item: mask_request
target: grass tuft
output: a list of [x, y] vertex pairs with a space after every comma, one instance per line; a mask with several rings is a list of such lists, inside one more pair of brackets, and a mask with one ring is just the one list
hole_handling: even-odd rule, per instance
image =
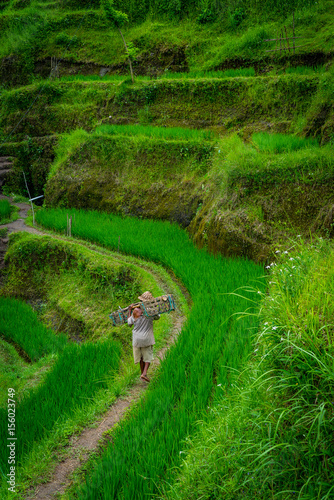
[[294, 151], [301, 149], [308, 148], [314, 148], [319, 147], [319, 143], [317, 139], [299, 137], [290, 135], [280, 134], [275, 134], [257, 133], [252, 135], [252, 141], [255, 146], [256, 145], [259, 150], [265, 152], [269, 152], [280, 153]]

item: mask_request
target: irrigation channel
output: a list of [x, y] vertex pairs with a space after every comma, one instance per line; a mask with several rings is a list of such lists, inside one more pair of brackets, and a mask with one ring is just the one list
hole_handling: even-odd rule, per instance
[[[193, 431], [196, 421], [204, 416], [209, 407], [223, 398], [246, 359], [252, 346], [252, 334], [256, 332], [257, 320], [256, 309], [264, 284], [262, 267], [243, 259], [224, 259], [221, 255], [212, 256], [204, 249], [196, 249], [185, 231], [170, 223], [119, 217], [106, 214], [71, 210], [76, 221], [72, 231], [72, 235], [110, 249], [119, 249], [122, 253], [159, 263], [172, 270], [191, 294], [193, 305], [188, 319], [183, 326], [177, 342], [173, 344], [167, 353], [156, 378], [136, 407], [131, 418], [123, 420], [114, 433], [112, 441], [105, 449], [86, 479], [86, 483], [71, 493], [70, 498], [95, 499], [117, 499], [137, 500], [159, 494], [161, 482], [171, 482], [173, 478], [173, 467], [180, 464], [181, 458], [180, 451], [184, 450], [186, 437]], [[65, 232], [67, 211], [55, 210], [41, 210], [35, 215], [38, 223], [51, 230]]]

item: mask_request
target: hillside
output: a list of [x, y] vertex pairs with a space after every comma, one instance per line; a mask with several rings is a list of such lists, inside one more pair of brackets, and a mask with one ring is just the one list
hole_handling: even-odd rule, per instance
[[[24, 164], [32, 196], [45, 195], [47, 205], [71, 206], [75, 192], [75, 205], [175, 221], [188, 228], [198, 245], [229, 255], [238, 254], [265, 261], [270, 258], [272, 247], [294, 233], [332, 235], [332, 196], [328, 186], [332, 179], [333, 157], [331, 143], [333, 136], [333, 78], [332, 53], [333, 29], [332, 2], [275, 4], [275, 9], [268, 1], [264, 9], [255, 2], [245, 5], [176, 2], [172, 5], [158, 1], [151, 3], [114, 5], [128, 14], [129, 22], [122, 28], [131, 52], [136, 82], [131, 83], [124, 45], [117, 29], [111, 29], [98, 2], [14, 2], [4, 3], [0, 19], [2, 28], [1, 59], [1, 155], [15, 157], [13, 172], [7, 177], [6, 192], [25, 192], [21, 171]], [[119, 141], [118, 153], [108, 157], [108, 167], [101, 176], [95, 164], [103, 161], [99, 151], [108, 156], [109, 139], [106, 130], [98, 137], [94, 132], [98, 126], [111, 124], [204, 129], [212, 133], [205, 153], [195, 153], [193, 139], [174, 136], [173, 146], [165, 148], [158, 145], [153, 133], [141, 132], [142, 137]], [[259, 149], [253, 135], [260, 132], [267, 134], [277, 133], [315, 139], [322, 147], [316, 150], [301, 152], [311, 146], [306, 143], [298, 153], [290, 150], [289, 143], [279, 151]], [[92, 135], [81, 140], [78, 152], [73, 134], [67, 139], [68, 157], [56, 150], [60, 137], [79, 128]], [[132, 169], [144, 172], [134, 190], [122, 174], [126, 170], [133, 179]], [[59, 79], [50, 76], [50, 57], [57, 58]], [[85, 157], [82, 165], [81, 153], [92, 141], [97, 143]], [[117, 127], [111, 134], [124, 136], [133, 133]], [[60, 153], [62, 158], [49, 174], [52, 162]], [[168, 165], [181, 165], [176, 177]], [[147, 176], [147, 165], [154, 165], [154, 170]], [[126, 165], [120, 167], [119, 159], [125, 159]], [[104, 192], [111, 193], [106, 201]], [[279, 37], [281, 41], [268, 41]]]
[[[7, 395], [17, 396], [17, 491], [13, 494], [1, 480], [0, 498], [37, 500], [42, 482], [47, 489], [58, 466], [75, 456], [77, 464], [54, 491], [64, 500], [141, 500], [145, 498], [319, 500], [333, 499], [333, 314], [334, 158], [334, 3], [330, 0], [149, 0], [0, 0], [0, 187], [3, 194], [18, 200], [38, 197], [35, 217], [40, 233], [7, 235], [8, 226], [0, 228], [1, 254], [9, 245], [0, 274], [0, 440], [7, 441]], [[108, 312], [135, 301], [148, 288], [156, 295], [174, 293], [178, 313], [164, 316], [156, 328], [157, 350], [163, 348], [166, 357], [152, 370], [152, 382], [133, 398], [133, 409], [111, 425], [100, 443], [79, 451], [74, 444], [80, 433], [98, 427], [114, 404], [120, 404], [138, 375], [131, 356], [131, 335], [127, 326], [113, 327]], [[0, 224], [18, 217], [18, 209], [0, 199]], [[0, 453], [2, 478], [7, 464], [6, 445]]]

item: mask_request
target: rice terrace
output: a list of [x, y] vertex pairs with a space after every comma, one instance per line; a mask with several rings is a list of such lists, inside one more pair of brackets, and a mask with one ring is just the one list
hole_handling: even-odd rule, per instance
[[334, 500], [334, 2], [330, 0], [122, 0], [0, 0], [0, 500], [113, 500]]

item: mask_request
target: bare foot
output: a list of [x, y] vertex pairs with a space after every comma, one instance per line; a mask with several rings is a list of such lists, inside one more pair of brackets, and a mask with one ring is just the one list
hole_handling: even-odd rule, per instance
[[141, 379], [147, 381], [145, 382], [150, 382], [150, 380], [146, 375], [142, 374], [140, 377]]

